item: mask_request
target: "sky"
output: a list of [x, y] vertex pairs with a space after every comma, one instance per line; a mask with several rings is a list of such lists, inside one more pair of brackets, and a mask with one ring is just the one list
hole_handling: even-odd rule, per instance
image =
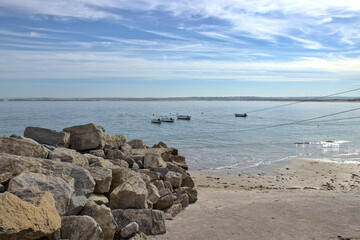
[[[255, 1], [243, 0], [54, 0], [0, 0], [0, 98], [24, 97], [150, 97], [231, 96], [261, 96], [265, 97], [318, 96], [359, 88], [360, 78], [360, 0], [259, 0]], [[358, 91], [351, 96], [360, 96]]]

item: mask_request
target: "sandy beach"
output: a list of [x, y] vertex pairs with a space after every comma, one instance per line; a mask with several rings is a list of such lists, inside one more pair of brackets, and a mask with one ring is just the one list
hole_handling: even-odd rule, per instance
[[191, 205], [172, 220], [167, 221], [167, 234], [149, 237], [152, 239], [190, 239], [311, 239], [360, 239], [360, 165], [352, 163], [338, 163], [310, 160], [297, 159], [282, 165], [277, 165], [256, 170], [251, 172], [247, 171], [241, 172], [191, 172], [199, 193], [199, 201]]

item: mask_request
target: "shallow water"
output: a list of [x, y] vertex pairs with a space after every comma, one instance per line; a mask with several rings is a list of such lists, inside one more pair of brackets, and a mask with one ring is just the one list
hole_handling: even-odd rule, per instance
[[[360, 111], [355, 111], [310, 122], [306, 122], [294, 125], [261, 129], [260, 128], [312, 118], [359, 107], [360, 103], [304, 103], [247, 114], [248, 118], [235, 118], [233, 113], [244, 113], [259, 109], [285, 104], [277, 102], [273, 102], [175, 101], [147, 102], [119, 102], [105, 101], [97, 102], [77, 101], [75, 102], [0, 102], [0, 135], [8, 135], [14, 134], [22, 135], [27, 126], [37, 126], [59, 130], [69, 126], [83, 124], [91, 122], [103, 126], [107, 133], [125, 135], [128, 140], [135, 139], [142, 139], [150, 146], [160, 141], [164, 141], [169, 146], [178, 148], [181, 154], [186, 156], [188, 164], [192, 170], [215, 169], [243, 169], [295, 158], [330, 159], [337, 161], [360, 161], [360, 131], [359, 126], [360, 118], [346, 119], [336, 121], [335, 119], [354, 117], [360, 116]], [[158, 117], [163, 116], [174, 117], [178, 114], [191, 115], [191, 121], [177, 120], [173, 123], [152, 124], [150, 120], [153, 116]]]

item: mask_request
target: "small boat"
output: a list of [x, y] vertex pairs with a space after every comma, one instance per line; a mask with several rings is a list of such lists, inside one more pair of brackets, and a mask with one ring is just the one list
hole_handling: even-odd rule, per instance
[[247, 116], [246, 112], [245, 114], [239, 114], [235, 113], [235, 117], [247, 117]]
[[177, 115], [177, 119], [180, 120], [190, 120], [191, 118], [191, 116], [189, 115]]
[[164, 122], [174, 122], [174, 118], [169, 117], [171, 118], [167, 117], [161, 117], [161, 121]]
[[154, 118], [150, 120], [152, 121], [150, 122], [155, 123], [161, 123], [162, 122], [160, 118]]

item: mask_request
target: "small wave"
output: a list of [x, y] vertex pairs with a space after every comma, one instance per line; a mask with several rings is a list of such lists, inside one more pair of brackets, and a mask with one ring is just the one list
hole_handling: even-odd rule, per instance
[[293, 144], [300, 145], [329, 145], [334, 144], [332, 145], [337, 145], [345, 143], [349, 143], [350, 141], [339, 140], [337, 141], [328, 140], [326, 141], [310, 142], [296, 142]]

